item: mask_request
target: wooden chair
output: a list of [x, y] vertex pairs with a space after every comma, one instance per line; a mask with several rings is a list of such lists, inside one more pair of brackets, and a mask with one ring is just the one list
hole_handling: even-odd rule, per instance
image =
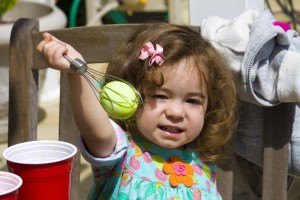
[[[14, 25], [11, 35], [10, 46], [9, 85], [9, 123], [8, 146], [18, 143], [37, 139], [38, 107], [39, 70], [48, 67], [41, 56], [36, 50], [36, 46], [42, 39], [42, 34], [39, 30], [39, 23], [37, 19], [19, 19]], [[286, 193], [287, 162], [288, 150], [287, 146], [288, 136], [288, 105], [282, 105], [277, 107], [265, 109], [265, 121], [266, 119], [265, 133], [264, 180], [263, 185], [264, 191], [263, 200], [282, 200], [286, 199]], [[126, 40], [130, 32], [138, 25], [105, 25], [94, 27], [79, 27], [48, 31], [52, 34], [75, 47], [84, 57], [88, 63], [105, 63], [109, 62], [113, 49]], [[79, 132], [74, 122], [69, 97], [69, 88], [66, 74], [61, 73], [61, 88], [59, 114], [59, 139], [77, 145], [78, 136]], [[224, 200], [232, 200], [232, 189], [233, 175], [230, 164], [227, 168], [219, 169], [218, 182], [220, 192]], [[74, 168], [72, 174], [72, 180], [71, 199], [75, 200], [79, 199], [79, 192], [80, 182], [79, 178], [80, 170], [80, 157], [78, 154], [74, 162]], [[199, 30], [199, 26], [194, 28]]]

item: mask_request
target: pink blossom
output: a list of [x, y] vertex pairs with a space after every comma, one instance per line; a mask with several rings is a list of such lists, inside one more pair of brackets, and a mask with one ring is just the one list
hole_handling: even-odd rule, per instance
[[184, 163], [183, 165], [182, 163], [176, 164], [177, 163], [173, 164], [173, 168], [176, 175], [186, 175], [187, 173]]

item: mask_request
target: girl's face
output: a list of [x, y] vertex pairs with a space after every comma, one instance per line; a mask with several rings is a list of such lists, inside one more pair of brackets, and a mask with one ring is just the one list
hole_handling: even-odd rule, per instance
[[199, 135], [203, 127], [208, 98], [207, 94], [206, 87], [199, 77], [199, 73], [195, 66], [187, 66], [190, 65], [194, 65], [190, 59], [185, 59], [173, 66], [163, 65], [160, 69], [164, 77], [164, 84], [158, 88], [149, 88], [144, 90], [145, 99], [144, 106], [138, 112], [136, 120], [137, 126], [141, 134], [150, 141], [160, 146], [168, 148], [180, 148], [192, 141]]

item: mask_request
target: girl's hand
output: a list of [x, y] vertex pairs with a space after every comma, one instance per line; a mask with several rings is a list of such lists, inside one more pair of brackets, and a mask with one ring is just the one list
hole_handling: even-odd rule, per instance
[[68, 60], [64, 57], [65, 54], [69, 56], [72, 59], [78, 58], [82, 60], [83, 60], [82, 56], [71, 46], [61, 41], [50, 34], [46, 32], [42, 34], [44, 39], [38, 44], [37, 49], [43, 56], [46, 62], [51, 68], [56, 69], [61, 71], [65, 71], [70, 73], [74, 73], [70, 68], [70, 64]]

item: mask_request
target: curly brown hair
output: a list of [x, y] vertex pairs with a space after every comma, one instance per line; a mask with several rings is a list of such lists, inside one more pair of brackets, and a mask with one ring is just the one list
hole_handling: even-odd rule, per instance
[[136, 31], [131, 35], [127, 43], [120, 47], [109, 64], [107, 73], [117, 76], [129, 82], [141, 91], [150, 72], [147, 69], [149, 60], [139, 60], [140, 51], [145, 43], [150, 41], [154, 44], [158, 44], [162, 46], [165, 52], [163, 52], [165, 63], [171, 65], [177, 63], [183, 59], [192, 57], [196, 65], [190, 65], [186, 67], [197, 66], [204, 81], [207, 88], [208, 98], [208, 105], [206, 113], [204, 127], [198, 137], [188, 145], [198, 152], [206, 161], [213, 162], [218, 161], [224, 157], [224, 151], [232, 136], [236, 123], [236, 91], [232, 75], [226, 62], [220, 54], [216, 50], [209, 41], [202, 37], [199, 31], [194, 30], [187, 26], [181, 25], [174, 25], [166, 23], [159, 22], [155, 23], [146, 23], [137, 27]]

